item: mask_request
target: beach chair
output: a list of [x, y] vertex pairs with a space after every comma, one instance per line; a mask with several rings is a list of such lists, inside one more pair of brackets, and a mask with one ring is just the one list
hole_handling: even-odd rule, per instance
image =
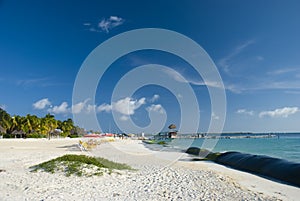
[[79, 141], [78, 145], [81, 151], [87, 151], [87, 148], [86, 143], [85, 143], [80, 140]]

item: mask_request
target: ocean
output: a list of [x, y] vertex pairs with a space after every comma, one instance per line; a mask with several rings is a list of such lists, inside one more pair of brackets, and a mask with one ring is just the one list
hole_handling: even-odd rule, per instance
[[[216, 163], [230, 167], [238, 170], [252, 173], [280, 182], [295, 186], [300, 187], [300, 133], [287, 133], [265, 134], [252, 134], [244, 133], [240, 134], [230, 133], [219, 135], [209, 134], [203, 138], [192, 138], [191, 135], [178, 135], [178, 138], [161, 140], [166, 143], [161, 143], [151, 144], [151, 141], [144, 144], [149, 148], [157, 151], [174, 152], [185, 152], [190, 147], [197, 147], [203, 149], [207, 149], [213, 152], [222, 152], [222, 154], [212, 160]], [[193, 160], [197, 161], [194, 155]], [[158, 138], [156, 142], [161, 142]]]
[[[190, 147], [203, 147], [204, 144], [216, 144], [211, 151], [216, 152], [221, 152], [236, 151], [244, 153], [269, 156], [273, 157], [287, 160], [293, 162], [300, 163], [300, 133], [280, 133], [276, 135], [275, 133], [276, 137], [268, 138], [259, 138], [261, 134], [249, 135], [250, 138], [235, 138], [233, 137], [229, 139], [224, 138], [220, 139], [188, 138], [183, 138], [175, 139], [168, 143], [167, 147], [162, 150], [166, 151], [183, 151]], [[222, 134], [223, 137], [238, 136], [235, 134]]]

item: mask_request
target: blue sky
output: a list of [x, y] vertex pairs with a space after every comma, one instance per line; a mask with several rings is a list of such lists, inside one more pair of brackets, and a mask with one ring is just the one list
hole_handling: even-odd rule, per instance
[[[183, 60], [167, 53], [153, 50], [146, 50], [131, 53], [120, 58], [111, 65], [100, 81], [94, 103], [87, 98], [84, 102], [72, 103], [73, 86], [78, 72], [83, 62], [93, 49], [106, 40], [123, 32], [143, 28], [160, 28], [175, 31], [192, 39], [204, 48], [214, 62], [222, 78], [226, 90], [227, 110], [224, 131], [281, 132], [300, 131], [300, 12], [300, 3], [296, 1], [186, 1], [179, 2], [169, 1], [121, 1], [117, 2], [101, 1], [11, 1], [1, 0], [0, 5], [0, 92], [0, 106], [12, 114], [26, 115], [28, 113], [43, 116], [49, 112], [61, 119], [72, 117], [72, 113], [87, 114], [92, 110], [96, 110], [99, 123], [103, 131], [119, 131], [112, 117], [112, 112], [118, 113], [121, 121], [126, 122], [131, 118], [137, 126], [146, 127], [150, 122], [147, 112], [152, 111], [158, 115], [167, 113], [165, 127], [172, 123], [180, 126], [179, 94], [173, 94], [164, 87], [151, 85], [142, 87], [131, 96], [125, 96], [111, 103], [112, 92], [117, 82], [128, 72], [141, 65], [152, 63], [168, 66], [182, 75], [190, 84], [198, 99], [200, 116], [199, 131], [206, 131], [211, 117], [218, 121], [218, 116], [212, 113], [207, 87], [203, 85], [202, 78]], [[168, 73], [175, 82], [180, 82], [174, 74]]]

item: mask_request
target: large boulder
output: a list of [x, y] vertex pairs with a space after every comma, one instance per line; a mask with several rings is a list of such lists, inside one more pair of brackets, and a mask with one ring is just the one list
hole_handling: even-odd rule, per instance
[[205, 158], [207, 155], [213, 153], [208, 150], [204, 149], [203, 149], [196, 147], [189, 147], [186, 151], [186, 153], [193, 155], [198, 156]]

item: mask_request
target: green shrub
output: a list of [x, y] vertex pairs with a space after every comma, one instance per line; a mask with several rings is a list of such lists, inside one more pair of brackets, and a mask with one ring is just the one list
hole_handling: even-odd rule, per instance
[[76, 138], [80, 137], [76, 134], [70, 134], [72, 135], [68, 135], [68, 137], [72, 138]]
[[3, 138], [12, 138], [12, 135], [10, 134], [3, 134]]
[[222, 154], [218, 152], [214, 153], [212, 153], [212, 152], [208, 154], [205, 158], [206, 160], [215, 161], [217, 157], [221, 155]]
[[[103, 175], [103, 172], [107, 172], [110, 174], [114, 169], [121, 170], [133, 170], [131, 167], [125, 164], [116, 163], [103, 158], [89, 157], [91, 156], [81, 155], [65, 155], [60, 157], [59, 157], [43, 163], [30, 167], [32, 172], [34, 172], [38, 170], [42, 170], [46, 172], [53, 173], [57, 171], [63, 171], [67, 177], [68, 176], [73, 175], [80, 176], [87, 175], [85, 176], [99, 175]], [[85, 173], [83, 169], [85, 168], [91, 168], [93, 169], [92, 173]]]
[[38, 133], [29, 133], [31, 134], [27, 134], [26, 137], [29, 138], [46, 138], [46, 135]]
[[134, 170], [131, 167], [125, 164], [118, 163], [110, 161], [106, 159], [98, 157], [97, 159], [96, 157], [96, 160], [107, 168], [111, 169], [124, 170]]

